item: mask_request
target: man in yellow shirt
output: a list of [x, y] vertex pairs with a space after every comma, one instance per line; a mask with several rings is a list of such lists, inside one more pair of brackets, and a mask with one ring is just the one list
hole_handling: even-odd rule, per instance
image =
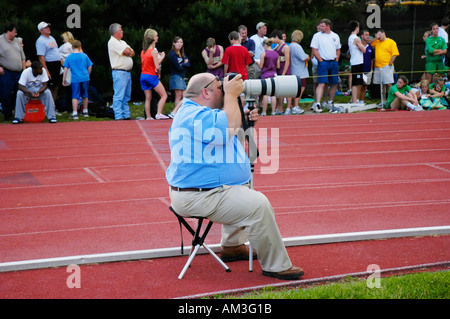
[[[375, 84], [379, 84], [386, 86], [386, 90], [382, 90], [385, 92], [388, 92], [394, 83], [394, 62], [399, 53], [397, 45], [395, 41], [389, 38], [387, 38], [384, 30], [381, 29], [377, 31], [371, 44], [375, 49], [375, 66], [373, 82]], [[382, 101], [385, 101], [383, 92], [381, 92], [382, 97]]]

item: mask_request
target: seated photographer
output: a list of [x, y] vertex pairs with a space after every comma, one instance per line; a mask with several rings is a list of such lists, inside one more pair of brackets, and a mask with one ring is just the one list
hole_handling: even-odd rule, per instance
[[[182, 104], [174, 119], [169, 132], [169, 141], [171, 152], [171, 162], [166, 174], [170, 189], [171, 205], [179, 215], [188, 216], [205, 217], [214, 222], [222, 224], [221, 259], [226, 262], [248, 259], [249, 249], [244, 243], [248, 240], [256, 251], [264, 275], [288, 280], [297, 279], [303, 275], [303, 269], [292, 265], [276, 223], [273, 208], [265, 195], [250, 188], [249, 183], [251, 176], [249, 159], [237, 135], [241, 127], [241, 110], [238, 103], [238, 98], [244, 89], [241, 75], [236, 75], [231, 81], [227, 76], [223, 82], [210, 73], [202, 73], [192, 77], [187, 87]], [[258, 117], [256, 108], [249, 115], [250, 120], [256, 121]]]

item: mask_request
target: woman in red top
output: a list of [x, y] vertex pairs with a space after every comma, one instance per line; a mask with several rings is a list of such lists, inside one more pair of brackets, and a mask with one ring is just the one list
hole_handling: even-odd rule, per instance
[[152, 88], [161, 96], [157, 106], [157, 113], [154, 119], [169, 119], [169, 117], [162, 114], [163, 107], [167, 99], [167, 94], [163, 85], [160, 81], [160, 65], [165, 56], [163, 51], [158, 59], [158, 53], [155, 48], [155, 46], [158, 40], [158, 35], [156, 31], [152, 29], [147, 29], [144, 34], [143, 43], [143, 49], [141, 53], [142, 71], [140, 79], [141, 87], [145, 95], [145, 100], [144, 107], [147, 119], [152, 119], [150, 115], [150, 106], [152, 98]]

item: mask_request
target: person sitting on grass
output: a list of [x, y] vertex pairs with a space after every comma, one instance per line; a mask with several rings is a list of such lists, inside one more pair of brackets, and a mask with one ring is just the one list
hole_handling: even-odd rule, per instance
[[434, 83], [432, 83], [429, 87], [430, 93], [430, 97], [434, 98], [435, 102], [434, 108], [441, 109], [439, 110], [447, 109], [448, 103], [448, 101], [445, 92], [446, 94], [446, 88], [444, 79], [441, 77], [435, 77], [434, 79]]
[[398, 79], [396, 84], [391, 87], [388, 93], [386, 104], [386, 109], [399, 110], [405, 110], [409, 108], [414, 111], [420, 111], [424, 109], [419, 105], [417, 97], [412, 91], [411, 87], [408, 84], [408, 80], [404, 75], [400, 75]]
[[[436, 92], [434, 88], [434, 84], [430, 85], [429, 81], [425, 79], [419, 83], [419, 88], [415, 91], [419, 101], [419, 105], [423, 108], [428, 110], [437, 109], [447, 109], [441, 102], [441, 97], [442, 92]], [[431, 93], [431, 87], [433, 89], [433, 93]]]

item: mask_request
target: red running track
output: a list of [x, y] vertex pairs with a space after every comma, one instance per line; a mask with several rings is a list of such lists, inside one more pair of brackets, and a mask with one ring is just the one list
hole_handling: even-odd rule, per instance
[[[75, 123], [6, 125], [0, 126], [0, 263], [35, 259], [176, 247], [180, 244], [178, 224], [168, 211], [168, 189], [163, 175], [170, 158], [167, 142], [167, 132], [171, 121], [125, 121], [121, 122], [79, 122]], [[255, 188], [265, 193], [274, 206], [279, 227], [284, 238], [353, 232], [443, 226], [450, 225], [449, 209], [450, 163], [450, 111], [402, 112], [269, 117], [261, 118], [256, 129], [257, 140], [261, 155], [256, 165]], [[59, 290], [52, 284], [54, 276], [68, 277], [66, 268], [34, 270], [0, 274], [0, 297], [52, 298], [54, 292], [63, 297], [138, 298], [170, 298], [224, 290], [269, 284], [280, 281], [262, 277], [256, 261], [254, 274], [247, 274], [245, 262], [233, 267], [232, 275], [226, 278], [207, 256], [198, 256], [195, 262], [217, 275], [195, 274], [195, 267], [191, 267], [182, 281], [175, 279], [187, 257], [156, 259], [142, 261], [82, 266], [84, 288], [76, 292], [67, 288], [64, 280]], [[295, 247], [289, 248], [294, 263], [305, 268], [305, 280], [366, 270], [368, 264], [377, 263], [361, 253], [358, 260], [351, 260], [353, 250], [372, 251], [379, 259], [380, 266], [390, 268], [449, 261], [448, 236]], [[100, 284], [115, 274], [122, 278], [116, 289]], [[219, 243], [221, 229], [215, 224], [208, 238], [209, 243]], [[30, 276], [38, 276], [39, 289], [20, 285]], [[200, 289], [212, 276], [214, 284]], [[319, 263], [334, 265], [339, 262], [339, 267], [315, 266]], [[413, 250], [417, 258], [402, 258]], [[258, 140], [267, 131], [268, 138]], [[179, 288], [172, 291], [170, 283]]]

